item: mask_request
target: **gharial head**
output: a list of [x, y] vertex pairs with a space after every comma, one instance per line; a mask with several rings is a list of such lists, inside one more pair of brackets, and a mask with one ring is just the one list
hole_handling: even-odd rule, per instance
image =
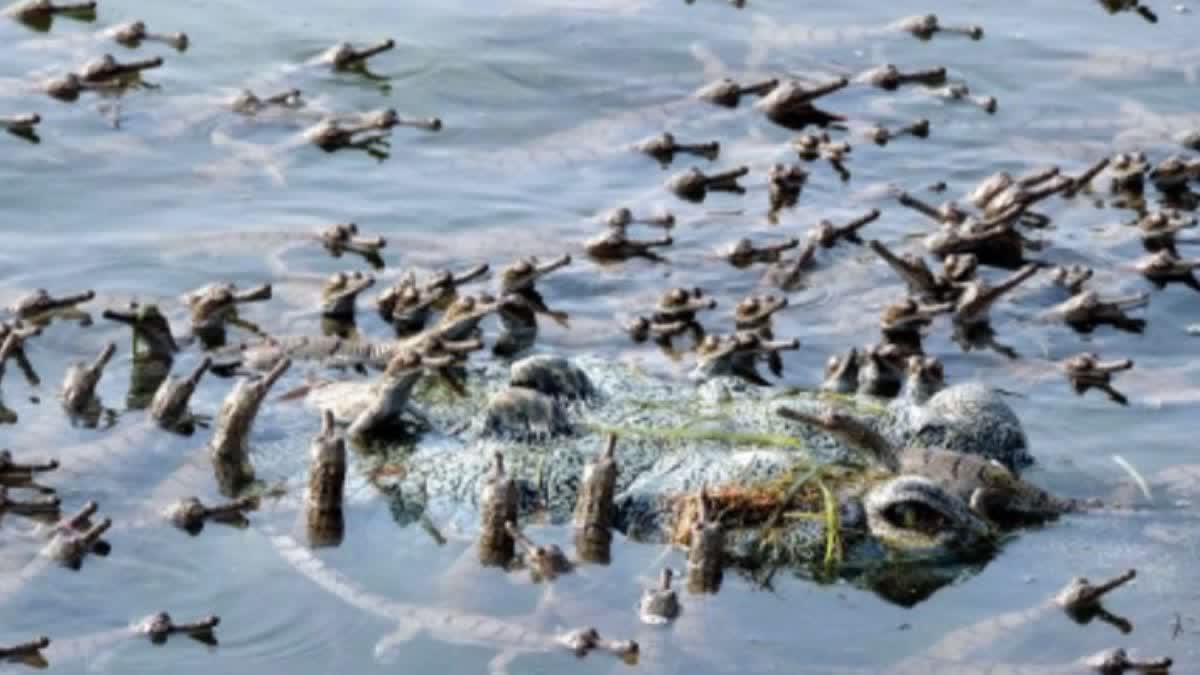
[[906, 385], [909, 398], [918, 403], [923, 403], [931, 396], [945, 387], [944, 368], [940, 360], [931, 356], [911, 355], [906, 362]]
[[832, 355], [828, 359], [824, 368], [824, 376], [822, 384], [822, 390], [845, 394], [853, 394], [857, 387], [859, 365], [860, 357], [857, 349], [852, 348], [845, 353]]
[[102, 316], [106, 319], [129, 325], [133, 331], [135, 357], [149, 356], [154, 357], [169, 357], [179, 350], [168, 321], [155, 304], [145, 304], [131, 303], [129, 310], [105, 310]]
[[530, 289], [544, 276], [571, 263], [571, 258], [568, 254], [543, 264], [536, 258], [531, 257], [518, 259], [502, 269], [499, 275], [500, 289], [502, 295]]

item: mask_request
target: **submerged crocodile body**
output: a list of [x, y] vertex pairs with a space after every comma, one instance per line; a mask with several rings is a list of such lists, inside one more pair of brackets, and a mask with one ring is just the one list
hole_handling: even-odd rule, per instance
[[[863, 525], [860, 501], [869, 487], [890, 476], [859, 450], [815, 429], [789, 423], [774, 414], [780, 404], [812, 412], [828, 405], [831, 395], [801, 390], [756, 388], [733, 378], [718, 377], [694, 386], [665, 381], [623, 363], [585, 356], [570, 360], [540, 354], [517, 362], [509, 369], [498, 363], [472, 364], [459, 371], [467, 386], [456, 396], [430, 377], [409, 388], [413, 396], [395, 404], [397, 419], [419, 405], [419, 418], [407, 428], [417, 434], [397, 434], [391, 423], [378, 434], [360, 433], [356, 439], [379, 465], [374, 482], [392, 496], [395, 516], [405, 522], [425, 516], [473, 531], [495, 452], [503, 452], [506, 468], [518, 487], [521, 514], [542, 513], [553, 523], [570, 521], [585, 464], [596, 455], [606, 433], [618, 433], [615, 527], [634, 540], [671, 541], [687, 528], [687, 498], [707, 484], [721, 500], [759, 493], [770, 506], [764, 509], [821, 513], [827, 506], [812, 479], [828, 481], [837, 491], [846, 530]], [[831, 396], [897, 446], [932, 446], [977, 453], [980, 437], [953, 433], [970, 424], [912, 426], [912, 417], [873, 399]], [[378, 386], [337, 382], [309, 394], [309, 403], [364, 432], [361, 415], [378, 413]], [[782, 554], [791, 563], [812, 553], [825, 538], [823, 521], [790, 521]], [[761, 511], [730, 537], [732, 552], [757, 547], [766, 517]], [[974, 521], [965, 513], [942, 513], [957, 535], [970, 534]], [[913, 492], [905, 487], [889, 498], [902, 502]], [[994, 449], [999, 456], [1019, 448]]]

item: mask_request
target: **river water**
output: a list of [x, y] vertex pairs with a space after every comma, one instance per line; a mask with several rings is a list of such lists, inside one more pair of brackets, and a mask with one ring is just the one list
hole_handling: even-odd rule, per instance
[[[939, 201], [925, 186], [944, 180], [955, 197], [998, 169], [1018, 172], [1053, 164], [1071, 173], [1116, 150], [1145, 150], [1154, 160], [1182, 150], [1175, 137], [1200, 126], [1195, 104], [1197, 15], [1157, 1], [1158, 25], [1084, 1], [794, 3], [759, 0], [740, 10], [718, 0], [518, 0], [502, 3], [247, 3], [212, 0], [150, 4], [103, 0], [95, 23], [59, 18], [48, 33], [0, 21], [0, 114], [37, 111], [43, 117], [38, 145], [0, 134], [0, 298], [5, 306], [28, 289], [96, 290], [93, 312], [133, 300], [157, 302], [181, 334], [186, 321], [180, 295], [211, 280], [274, 284], [276, 299], [243, 313], [273, 334], [316, 333], [319, 279], [363, 263], [329, 256], [305, 237], [328, 223], [351, 221], [388, 239], [380, 286], [407, 270], [573, 253], [577, 262], [542, 285], [549, 303], [572, 314], [571, 328], [545, 327], [546, 348], [635, 358], [667, 377], [682, 378], [690, 364], [629, 343], [619, 327], [670, 286], [702, 286], [723, 305], [707, 324], [729, 330], [728, 307], [758, 287], [760, 270], [737, 270], [716, 259], [717, 249], [744, 235], [764, 242], [802, 234], [820, 218], [843, 220], [872, 207], [884, 210], [870, 236], [907, 249], [931, 225], [887, 196], [894, 185]], [[1044, 278], [1033, 281], [994, 310], [997, 330], [1022, 358], [959, 350], [941, 324], [925, 348], [943, 359], [950, 382], [982, 378], [1011, 392], [1039, 462], [1030, 479], [1072, 495], [1131, 494], [1117, 454], [1150, 478], [1154, 499], [1133, 513], [1080, 515], [1014, 536], [995, 559], [913, 606], [849, 585], [780, 572], [765, 583], [731, 575], [715, 597], [684, 596], [684, 617], [669, 630], [638, 625], [632, 607], [661, 564], [684, 567], [682, 552], [618, 541], [613, 564], [564, 579], [542, 612], [543, 587], [473, 565], [468, 531], [439, 546], [421, 528], [397, 528], [384, 502], [354, 476], [344, 544], [314, 554], [350, 582], [385, 600], [509, 618], [546, 631], [584, 624], [643, 642], [643, 661], [633, 667], [602, 655], [522, 654], [510, 663], [509, 672], [882, 672], [925, 651], [956, 629], [1038, 604], [1076, 574], [1098, 579], [1134, 566], [1140, 578], [1109, 603], [1135, 625], [1131, 635], [1050, 613], [944, 663], [944, 673], [973, 664], [1058, 665], [1112, 645], [1173, 656], [1183, 673], [1198, 670], [1195, 484], [1183, 478], [1164, 491], [1171, 467], [1193, 463], [1200, 373], [1186, 326], [1200, 317], [1200, 298], [1182, 286], [1153, 292], [1143, 336], [1103, 329], [1085, 337], [1035, 318], [1056, 299]], [[502, 650], [436, 630], [382, 645], [396, 621], [323, 590], [286, 563], [267, 531], [298, 533], [294, 508], [268, 510], [249, 531], [214, 526], [192, 539], [155, 520], [157, 482], [198, 454], [204, 435], [183, 439], [141, 432], [142, 412], [127, 412], [106, 431], [70, 427], [53, 397], [67, 365], [114, 339], [121, 349], [98, 389], [107, 404], [123, 408], [129, 368], [126, 332], [99, 319], [87, 329], [57, 322], [29, 347], [44, 384], [31, 391], [11, 366], [4, 390], [21, 423], [0, 428], [0, 444], [21, 456], [59, 456], [69, 469], [73, 452], [117, 447], [121, 457], [55, 480], [68, 508], [94, 497], [117, 521], [110, 558], [90, 560], [80, 573], [52, 568], [22, 584], [11, 582], [37, 550], [28, 524], [10, 515], [0, 526], [0, 645], [47, 633], [57, 644], [46, 654], [56, 672], [483, 672]], [[795, 157], [785, 143], [793, 135], [747, 108], [728, 110], [689, 101], [690, 92], [715, 77], [791, 76], [816, 81], [887, 62], [906, 68], [938, 65], [1000, 103], [996, 115], [907, 88], [893, 94], [858, 86], [829, 98], [829, 106], [852, 119], [850, 181], [817, 162], [799, 204], [771, 224], [766, 217], [765, 169]], [[838, 247], [777, 319], [776, 332], [804, 345], [786, 356], [786, 383], [813, 385], [828, 354], [874, 340], [879, 308], [902, 294], [902, 285], [868, 250]], [[310, 119], [239, 119], [224, 104], [243, 86], [266, 94], [294, 86], [319, 110], [345, 112], [384, 107], [445, 120], [440, 134], [396, 128], [385, 161], [352, 151], [328, 154], [294, 140]], [[1141, 251], [1127, 212], [1081, 199], [1048, 201], [1043, 260], [1095, 266], [1094, 286], [1107, 294], [1152, 290], [1130, 267]], [[701, 205], [679, 201], [661, 186], [673, 171], [628, 150], [632, 142], [667, 129], [684, 141], [721, 141], [720, 167], [751, 166], [745, 196], [716, 195]], [[601, 229], [600, 213], [621, 204], [640, 212], [669, 207], [679, 220], [666, 264], [596, 265], [581, 255], [581, 240]], [[109, 50], [122, 59], [161, 53], [167, 64], [145, 77], [156, 87], [67, 105], [35, 92], [36, 83]], [[222, 618], [217, 649], [175, 639], [165, 647], [88, 638], [160, 609], [182, 618], [213, 612]], [[294, 404], [270, 402], [255, 427], [256, 464], [300, 460], [318, 423]], [[1084, 349], [1138, 364], [1117, 382], [1132, 404], [1119, 408], [1095, 392], [1076, 398], [1055, 363]], [[397, 48], [371, 61], [375, 79], [302, 65], [338, 39], [362, 42], [394, 37]], [[132, 17], [192, 37], [184, 54], [151, 42], [136, 52], [106, 42], [96, 31]], [[924, 42], [880, 29], [904, 15], [933, 11], [948, 23], [979, 23], [987, 33], [982, 42], [947, 36]], [[871, 122], [895, 125], [928, 117], [932, 137], [875, 147], [852, 132]], [[215, 413], [229, 381], [209, 377], [193, 407]], [[388, 331], [372, 312], [362, 311], [361, 332], [383, 337]], [[534, 527], [537, 536], [567, 544], [569, 532]]]

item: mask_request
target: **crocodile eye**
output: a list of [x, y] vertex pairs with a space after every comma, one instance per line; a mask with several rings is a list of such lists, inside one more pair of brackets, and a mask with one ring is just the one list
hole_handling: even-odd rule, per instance
[[898, 528], [923, 534], [935, 536], [948, 530], [951, 524], [944, 514], [924, 502], [913, 500], [904, 500], [889, 506], [883, 514], [890, 524]]

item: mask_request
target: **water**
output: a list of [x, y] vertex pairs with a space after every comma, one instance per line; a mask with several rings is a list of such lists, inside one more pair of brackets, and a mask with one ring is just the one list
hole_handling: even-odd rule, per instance
[[[684, 3], [623, 0], [409, 3], [357, 2], [354, 8], [212, 1], [142, 5], [110, 0], [94, 24], [59, 18], [47, 35], [0, 22], [0, 114], [35, 111], [43, 116], [38, 146], [0, 136], [0, 300], [7, 304], [28, 289], [97, 290], [93, 312], [134, 299], [159, 302], [179, 332], [185, 318], [179, 295], [214, 279], [274, 283], [277, 299], [243, 313], [272, 333], [316, 332], [318, 279], [361, 263], [328, 257], [305, 237], [326, 223], [352, 221], [389, 239], [380, 286], [410, 267], [455, 267], [570, 251], [580, 259], [543, 285], [551, 305], [572, 313], [572, 329], [544, 328], [547, 348], [620, 354], [676, 378], [689, 366], [628, 343], [618, 327], [670, 285], [703, 286], [727, 308], [758, 286], [758, 271], [734, 271], [713, 253], [741, 235], [767, 241], [798, 235], [822, 216], [840, 221], [874, 206], [885, 210], [870, 235], [895, 244], [930, 225], [883, 196], [890, 184], [916, 191], [944, 179], [956, 196], [993, 171], [1057, 164], [1070, 173], [1113, 150], [1143, 149], [1157, 160], [1178, 150], [1172, 137], [1200, 125], [1190, 102], [1200, 58], [1192, 44], [1197, 19], [1157, 2], [1158, 25], [1087, 2], [833, 3], [818, 7], [762, 0], [741, 11], [714, 0]], [[685, 616], [666, 632], [639, 626], [631, 609], [662, 563], [682, 568], [682, 553], [618, 542], [613, 565], [563, 579], [547, 609], [538, 610], [544, 588], [474, 567], [466, 532], [440, 547], [418, 528], [400, 529], [359, 478], [343, 546], [316, 555], [354, 584], [390, 601], [505, 617], [545, 631], [591, 623], [610, 635], [641, 640], [645, 672], [879, 672], [928, 648], [952, 630], [1041, 602], [1074, 574], [1100, 578], [1132, 566], [1142, 574], [1109, 604], [1137, 626], [1130, 637], [1098, 624], [1080, 628], [1054, 612], [965, 657], [969, 663], [1058, 664], [1115, 644], [1173, 656], [1186, 673], [1196, 662], [1194, 507], [1160, 495], [1157, 508], [1130, 516], [1088, 514], [1017, 535], [994, 561], [910, 609], [858, 588], [779, 573], [766, 588], [732, 575], [716, 597], [685, 597]], [[5, 398], [22, 423], [0, 429], [0, 443], [22, 456], [79, 454], [103, 441], [123, 452], [121, 461], [55, 480], [68, 507], [94, 497], [117, 521], [113, 554], [74, 573], [52, 568], [0, 601], [0, 645], [47, 633], [59, 646], [47, 654], [56, 672], [371, 672], [388, 670], [481, 672], [500, 652], [426, 633], [376, 653], [396, 622], [345, 602], [298, 575], [272, 546], [266, 530], [298, 532], [293, 511], [281, 505], [245, 532], [214, 526], [192, 539], [155, 521], [154, 485], [198, 453], [203, 441], [138, 432], [142, 413], [127, 413], [107, 432], [68, 427], [52, 396], [66, 366], [115, 339], [122, 350], [99, 386], [103, 400], [120, 408], [129, 376], [125, 332], [102, 321], [86, 329], [57, 323], [29, 348], [43, 380], [36, 405], [11, 367]], [[980, 377], [1021, 395], [1015, 402], [1040, 462], [1028, 476], [1063, 493], [1106, 494], [1127, 479], [1110, 457], [1119, 453], [1147, 475], [1190, 461], [1199, 376], [1185, 325], [1196, 320], [1197, 296], [1180, 287], [1154, 293], [1142, 337], [1102, 330], [1086, 337], [1032, 320], [1050, 302], [1044, 280], [1036, 280], [994, 311], [1001, 336], [1024, 356], [1015, 363], [988, 352], [961, 353], [940, 327], [925, 348], [944, 359], [951, 382]], [[815, 81], [890, 61], [904, 68], [942, 64], [1001, 105], [996, 116], [906, 90], [891, 94], [859, 87], [831, 97], [829, 106], [861, 125], [931, 119], [932, 138], [877, 147], [854, 139], [848, 184], [818, 163], [797, 207], [768, 224], [763, 173], [772, 162], [794, 159], [784, 143], [793, 135], [746, 109], [728, 111], [688, 101], [689, 93], [712, 77], [785, 74]], [[873, 340], [879, 307], [902, 293], [899, 282], [868, 251], [838, 248], [776, 321], [779, 335], [801, 338], [803, 350], [786, 355], [787, 382], [812, 384], [828, 354]], [[224, 111], [222, 102], [247, 85], [262, 95], [296, 85], [316, 108], [344, 112], [391, 106], [406, 114], [441, 116], [447, 125], [439, 135], [397, 128], [386, 162], [353, 151], [329, 155], [294, 141], [307, 122], [279, 118], [248, 122]], [[1116, 295], [1149, 287], [1128, 269], [1141, 250], [1123, 212], [1080, 199], [1047, 202], [1055, 223], [1042, 259], [1096, 266], [1094, 287]], [[664, 171], [626, 146], [667, 128], [684, 141], [721, 141], [719, 167], [751, 165], [747, 194], [685, 205], [660, 186], [686, 159]], [[672, 209], [680, 221], [667, 265], [598, 266], [580, 257], [579, 242], [600, 229], [596, 216], [616, 205]], [[109, 50], [123, 59], [162, 53], [167, 65], [147, 76], [156, 89], [66, 105], [28, 91], [29, 84]], [[72, 642], [163, 609], [184, 620], [210, 611], [223, 617], [216, 651], [180, 639], [159, 650], [137, 642]], [[1138, 362], [1118, 383], [1133, 402], [1128, 409], [1072, 393], [1053, 363], [1083, 349]], [[317, 422], [299, 408], [270, 403], [255, 426], [256, 462], [297, 465]], [[398, 48], [372, 62], [378, 81], [300, 65], [340, 38], [364, 42], [392, 36]], [[951, 37], [926, 43], [873, 30], [907, 14], [930, 11], [987, 29], [981, 43]], [[135, 16], [160, 31], [185, 30], [193, 46], [181, 55], [153, 42], [134, 52], [93, 37], [102, 28]], [[612, 658], [549, 653], [518, 655], [509, 672], [627, 672]], [[7, 518], [0, 556], [8, 580], [37, 550], [27, 522]], [[196, 395], [194, 408], [215, 412], [228, 383], [211, 377]], [[362, 311], [361, 331], [382, 337], [386, 327]], [[551, 527], [537, 534], [566, 543], [567, 534]], [[713, 315], [709, 328], [729, 329], [728, 316]]]

